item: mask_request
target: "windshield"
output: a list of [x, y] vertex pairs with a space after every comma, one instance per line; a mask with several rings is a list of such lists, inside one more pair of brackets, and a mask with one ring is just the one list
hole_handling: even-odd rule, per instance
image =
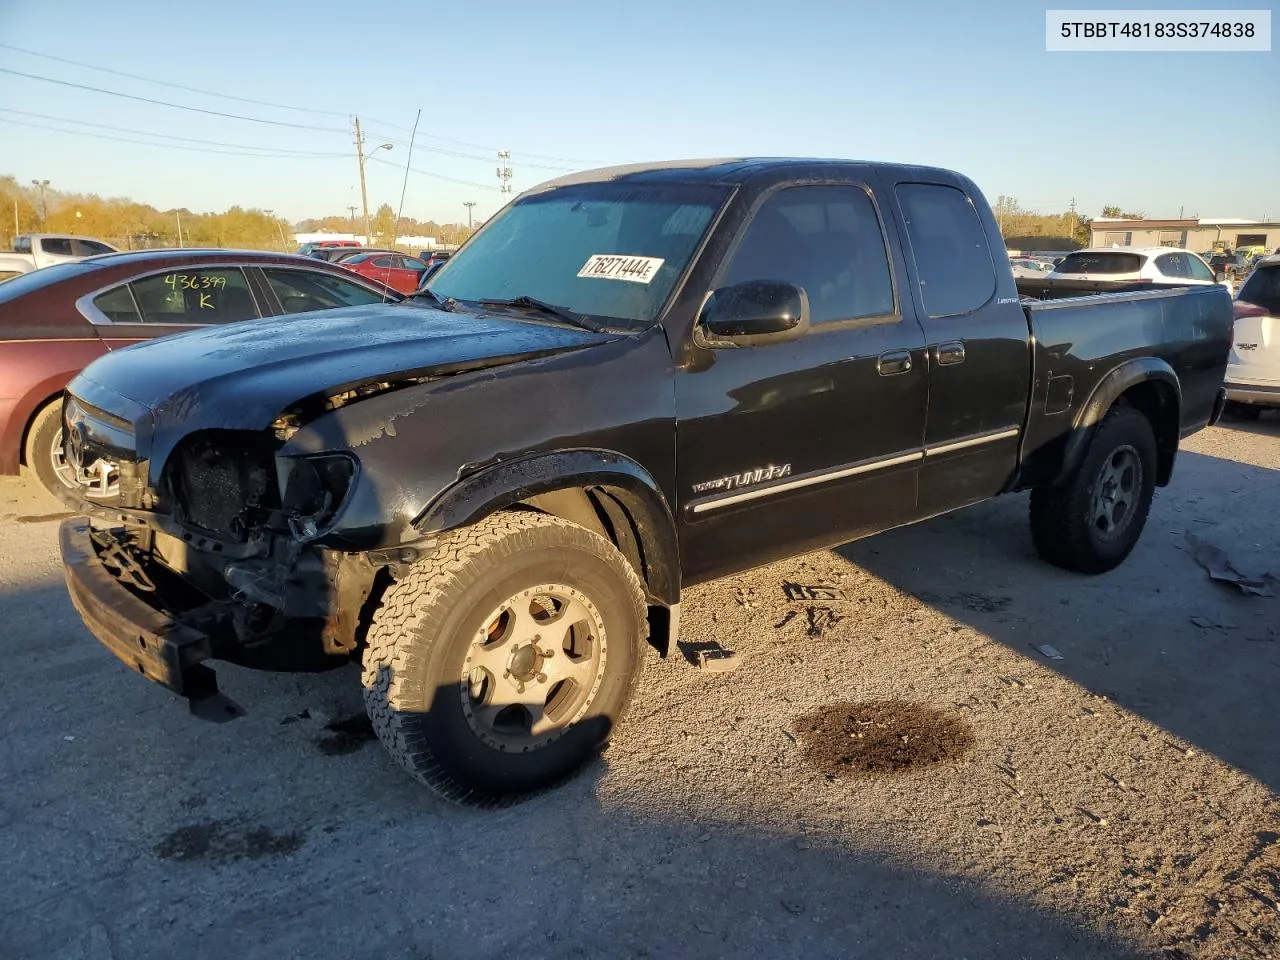
[[1061, 274], [1117, 274], [1138, 272], [1142, 267], [1146, 257], [1131, 253], [1091, 252], [1071, 254], [1064, 258], [1054, 269]]
[[503, 211], [438, 270], [426, 287], [439, 298], [461, 301], [500, 300], [528, 297], [583, 315], [643, 325], [654, 322], [727, 193], [725, 188], [686, 185], [595, 183], [564, 187], [521, 199]]

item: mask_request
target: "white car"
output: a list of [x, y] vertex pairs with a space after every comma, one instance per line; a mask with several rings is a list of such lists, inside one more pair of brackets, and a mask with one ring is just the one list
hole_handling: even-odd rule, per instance
[[1241, 288], [1234, 303], [1235, 323], [1233, 344], [1225, 377], [1225, 383], [1231, 413], [1243, 419], [1256, 419], [1265, 407], [1280, 407], [1280, 254], [1258, 259], [1251, 274]]
[[1015, 278], [1044, 278], [1053, 269], [1053, 265], [1039, 260], [1028, 258], [1010, 258], [1010, 265]]
[[1167, 247], [1117, 247], [1083, 249], [1067, 255], [1047, 276], [1052, 279], [1063, 279], [1097, 281], [1138, 281], [1173, 282], [1182, 284], [1209, 285], [1217, 282], [1211, 269], [1197, 254], [1183, 249]]

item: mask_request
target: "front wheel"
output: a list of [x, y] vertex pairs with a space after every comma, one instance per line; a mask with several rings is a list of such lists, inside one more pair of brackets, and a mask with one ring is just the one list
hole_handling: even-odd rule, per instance
[[74, 474], [70, 466], [66, 463], [62, 445], [61, 400], [57, 399], [42, 408], [34, 417], [28, 430], [25, 452], [26, 463], [35, 474], [45, 489], [55, 496], [62, 490], [76, 489]]
[[430, 556], [413, 565], [408, 575], [388, 588], [369, 631], [362, 667], [365, 705], [380, 741], [407, 771], [448, 799], [472, 803], [509, 802], [562, 780], [595, 755], [625, 711], [640, 670], [645, 642], [644, 594], [634, 570], [614, 546], [603, 537], [559, 518], [532, 512], [504, 511], [442, 537]]
[[1065, 486], [1033, 489], [1030, 500], [1030, 518], [1034, 544], [1041, 557], [1056, 566], [1082, 573], [1097, 574], [1111, 570], [1122, 563], [1136, 545], [1147, 518], [1154, 493], [1158, 446], [1149, 420], [1135, 408], [1124, 405], [1113, 408], [1096, 428], [1082, 462], [1072, 479]]

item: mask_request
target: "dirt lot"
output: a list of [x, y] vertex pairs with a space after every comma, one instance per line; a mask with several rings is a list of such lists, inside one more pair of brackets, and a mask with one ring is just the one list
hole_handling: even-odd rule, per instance
[[66, 601], [56, 557], [56, 505], [26, 481], [0, 481], [0, 886], [0, 958], [110, 958], [795, 957], [1280, 957], [1280, 710], [1280, 598], [1243, 597], [1210, 582], [1185, 547], [1188, 532], [1225, 548], [1244, 572], [1280, 571], [1280, 418], [1207, 431], [1191, 440], [1133, 558], [1115, 574], [1087, 580], [1036, 562], [1020, 496], [689, 591], [684, 606], [685, 640], [739, 651], [737, 672], [707, 676], [680, 657], [650, 661], [632, 716], [599, 763], [564, 788], [496, 814], [441, 804], [392, 766], [359, 722], [325, 726], [356, 712], [355, 669], [307, 678], [222, 669], [223, 687], [251, 713], [221, 727], [192, 719], [172, 697], [129, 673], [87, 635]]

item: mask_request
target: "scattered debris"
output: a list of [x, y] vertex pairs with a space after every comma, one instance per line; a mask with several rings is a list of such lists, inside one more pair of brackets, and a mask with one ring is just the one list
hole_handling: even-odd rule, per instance
[[961, 593], [950, 598], [950, 602], [954, 603], [968, 610], [984, 613], [992, 613], [1004, 611], [1012, 604], [1013, 598], [1005, 596], [992, 596], [980, 593]]
[[802, 584], [784, 580], [783, 587], [784, 594], [789, 601], [819, 600], [832, 601], [847, 601], [847, 597], [841, 588], [827, 585], [814, 585]]
[[1193, 558], [1204, 569], [1212, 580], [1235, 588], [1241, 593], [1248, 596], [1271, 597], [1276, 596], [1276, 587], [1280, 585], [1280, 580], [1270, 573], [1265, 573], [1258, 577], [1250, 577], [1240, 572], [1222, 549], [1189, 533], [1185, 536]]
[[734, 671], [739, 667], [741, 662], [737, 652], [724, 649], [709, 650], [705, 649], [698, 652], [698, 668], [709, 673], [726, 673]]
[[1065, 658], [1054, 646], [1047, 644], [1035, 645], [1035, 649], [1048, 659], [1053, 660], [1061, 660]]
[[736, 651], [726, 649], [717, 641], [713, 639], [708, 641], [678, 641], [677, 645], [687, 662], [708, 673], [727, 673], [737, 669], [741, 662]]
[[74, 735], [65, 735], [63, 738], [64, 741], [69, 742], [74, 742], [76, 738]]
[[795, 726], [804, 742], [808, 761], [831, 779], [844, 775], [892, 773], [935, 764], [960, 757], [971, 749], [976, 739], [964, 721], [920, 704], [900, 701], [873, 701], [865, 703], [836, 703], [798, 719]]
[[1210, 618], [1202, 616], [1192, 616], [1189, 621], [1195, 626], [1206, 629], [1227, 629], [1228, 625], [1216, 622]]
[[804, 903], [798, 900], [786, 897], [782, 897], [779, 902], [789, 913], [797, 915], [805, 913], [805, 907]]
[[758, 600], [754, 588], [738, 589], [736, 598], [739, 605], [749, 610], [754, 609], [758, 604]]
[[311, 715], [309, 709], [303, 709], [300, 713], [287, 716], [280, 721], [281, 725], [286, 725], [300, 721], [310, 719]]

